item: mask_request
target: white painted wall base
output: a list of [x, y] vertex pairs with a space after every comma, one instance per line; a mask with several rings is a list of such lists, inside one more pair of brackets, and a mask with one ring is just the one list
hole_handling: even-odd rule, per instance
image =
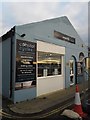
[[47, 77], [43, 78], [45, 77], [39, 78], [37, 80], [37, 96], [38, 96], [49, 93], [62, 89], [66, 88], [65, 87], [65, 83], [63, 82], [65, 82], [62, 75], [56, 75], [58, 76]]

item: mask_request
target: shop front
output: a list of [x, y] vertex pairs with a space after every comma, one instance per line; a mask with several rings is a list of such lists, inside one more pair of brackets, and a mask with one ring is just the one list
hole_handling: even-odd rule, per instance
[[77, 83], [80, 84], [83, 82], [82, 67], [81, 59], [88, 56], [87, 47], [81, 39], [67, 17], [63, 15], [63, 17], [43, 21], [39, 22], [22, 25], [17, 26], [13, 27], [10, 31], [3, 35], [2, 46], [2, 90], [3, 96], [7, 97], [7, 98], [12, 100], [14, 103], [22, 101], [29, 99], [33, 99], [39, 96], [54, 92], [59, 90], [66, 89], [73, 86]]
[[64, 65], [65, 59], [64, 61], [65, 57], [64, 59], [65, 53], [65, 47], [60, 46], [53, 44], [52, 44], [45, 42], [37, 41], [37, 64], [38, 62], [37, 69], [38, 69], [37, 72], [37, 96], [44, 95], [42, 94], [50, 93], [55, 91], [60, 90], [65, 88], [65, 77], [64, 79], [65, 75]]

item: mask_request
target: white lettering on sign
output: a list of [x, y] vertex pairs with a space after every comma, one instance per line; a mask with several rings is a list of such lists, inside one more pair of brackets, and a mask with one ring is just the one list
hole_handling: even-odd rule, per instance
[[19, 43], [19, 46], [26, 47], [35, 48], [35, 45], [31, 44], [23, 43]]
[[64, 36], [61, 38], [68, 40], [69, 40], [69, 37], [64, 37]]

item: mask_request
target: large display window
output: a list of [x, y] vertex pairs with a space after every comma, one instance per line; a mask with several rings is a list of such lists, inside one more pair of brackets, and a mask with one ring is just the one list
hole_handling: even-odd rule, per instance
[[39, 51], [38, 54], [38, 77], [55, 76], [53, 75], [61, 75], [62, 71], [61, 73], [62, 61], [62, 56], [59, 54], [53, 53], [43, 52]]

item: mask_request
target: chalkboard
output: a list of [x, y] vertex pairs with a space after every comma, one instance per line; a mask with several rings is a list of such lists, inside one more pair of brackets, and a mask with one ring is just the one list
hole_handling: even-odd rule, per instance
[[16, 82], [22, 82], [31, 81], [35, 81], [36, 79], [36, 43], [30, 42], [29, 41], [17, 40], [16, 47]]

